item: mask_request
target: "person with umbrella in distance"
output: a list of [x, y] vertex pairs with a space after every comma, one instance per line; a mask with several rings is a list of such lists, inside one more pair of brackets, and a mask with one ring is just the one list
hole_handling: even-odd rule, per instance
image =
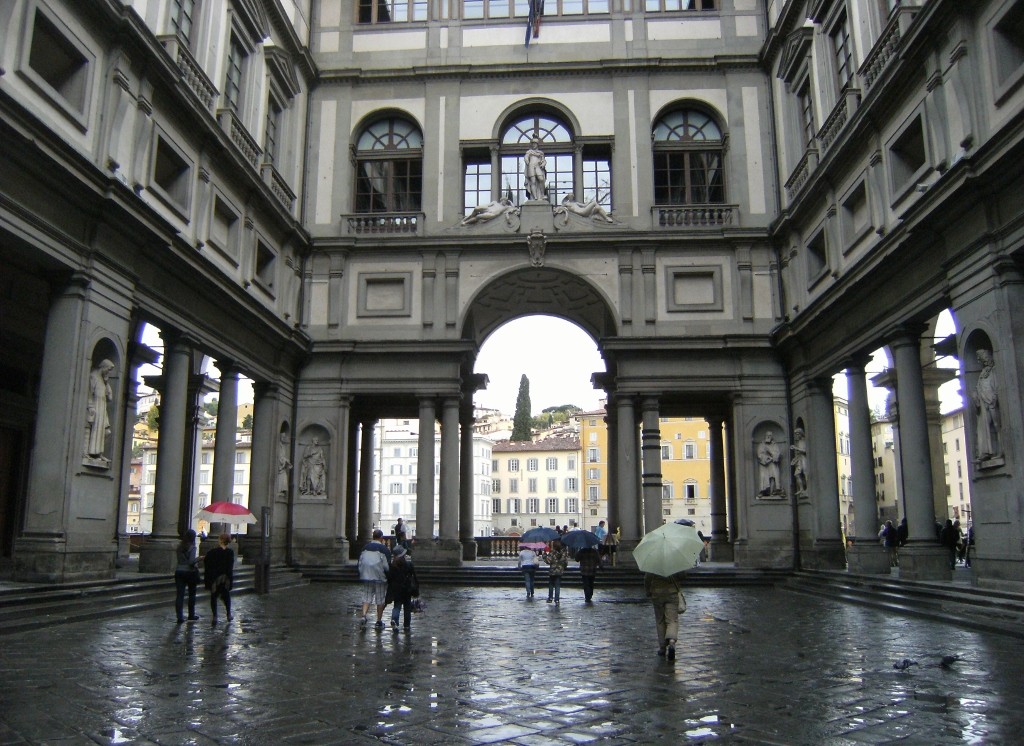
[[223, 601], [227, 620], [232, 621], [230, 592], [233, 581], [233, 569], [235, 558], [234, 552], [230, 547], [231, 535], [225, 532], [220, 534], [217, 547], [207, 552], [204, 558], [204, 584], [211, 594], [212, 627], [218, 624], [218, 598]]
[[694, 526], [677, 523], [669, 523], [647, 533], [634, 550], [634, 557], [640, 570], [645, 573], [644, 582], [645, 592], [653, 605], [659, 644], [658, 655], [666, 657], [670, 661], [675, 659], [675, 646], [678, 636], [678, 615], [686, 609], [685, 599], [679, 583], [678, 574], [694, 567], [703, 545]]
[[200, 578], [198, 567], [198, 550], [196, 544], [196, 532], [189, 528], [183, 535], [176, 548], [176, 566], [174, 575], [176, 592], [175, 603], [175, 608], [178, 625], [185, 622], [184, 610], [186, 589], [188, 593], [188, 621], [195, 621], [199, 619], [195, 612], [196, 594], [197, 586]]
[[558, 606], [560, 602], [560, 587], [563, 574], [568, 565], [568, 553], [560, 540], [556, 539], [551, 542], [551, 550], [544, 557], [545, 561], [549, 566], [548, 603], [553, 602]]
[[579, 569], [584, 592], [584, 599], [587, 604], [592, 603], [595, 581], [598, 568], [600, 564], [600, 558], [596, 546], [579, 548], [576, 558], [579, 564]]
[[520, 544], [520, 550], [518, 558], [518, 567], [523, 573], [527, 596], [527, 600], [534, 598], [535, 577], [538, 564], [537, 561], [537, 555], [533, 547], [528, 544]]

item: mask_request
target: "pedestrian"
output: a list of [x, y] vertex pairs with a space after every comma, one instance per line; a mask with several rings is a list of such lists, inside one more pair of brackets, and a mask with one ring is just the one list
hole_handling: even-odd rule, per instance
[[579, 550], [577, 554], [577, 559], [583, 587], [585, 603], [591, 603], [594, 591], [594, 587], [596, 576], [600, 562], [599, 555], [595, 547], [587, 547]]
[[957, 546], [958, 541], [957, 536], [958, 529], [955, 529], [952, 521], [948, 518], [940, 533], [939, 542], [947, 551], [947, 563], [951, 570], [955, 569]]
[[522, 571], [526, 588], [527, 599], [531, 599], [534, 597], [535, 581], [537, 566], [537, 554], [532, 548], [525, 546], [521, 546], [518, 559], [518, 567]]
[[966, 567], [971, 567], [971, 555], [975, 543], [973, 523], [972, 521], [968, 526], [965, 542], [964, 562]]
[[964, 556], [964, 546], [965, 548], [964, 536], [959, 519], [953, 521], [953, 527], [955, 543], [956, 557], [955, 555], [954, 565], [963, 562]]
[[397, 546], [393, 551], [393, 557], [388, 575], [387, 596], [393, 604], [391, 619], [392, 631], [398, 633], [400, 612], [404, 612], [404, 629], [407, 633], [411, 628], [411, 619], [413, 604], [413, 598], [418, 597], [419, 593], [418, 581], [410, 554], [403, 546]]
[[621, 537], [621, 526], [613, 532], [609, 531], [608, 535], [605, 538], [604, 544], [607, 548], [607, 553], [612, 567], [616, 566], [616, 560], [617, 546]]
[[376, 606], [376, 629], [380, 630], [384, 629], [383, 614], [386, 603], [388, 583], [388, 572], [391, 562], [391, 551], [380, 541], [383, 537], [383, 533], [379, 528], [372, 533], [373, 540], [367, 543], [360, 554], [358, 562], [359, 577], [363, 585], [363, 595], [361, 627], [366, 628], [368, 624], [368, 612], [371, 606]]
[[393, 535], [398, 539], [399, 535], [406, 533], [406, 527], [401, 517], [399, 517], [395, 525], [393, 526], [392, 531]]
[[544, 558], [549, 567], [548, 586], [548, 604], [553, 601], [557, 606], [560, 602], [560, 587], [563, 574], [568, 564], [568, 552], [558, 539], [552, 541], [550, 551], [545, 554]]
[[678, 635], [678, 615], [686, 610], [685, 598], [675, 577], [665, 577], [646, 572], [644, 579], [645, 594], [651, 599], [654, 610], [659, 643], [658, 656], [664, 656], [669, 660], [675, 660], [675, 646]]
[[196, 544], [196, 532], [189, 528], [183, 535], [176, 549], [175, 587], [176, 589], [175, 608], [178, 625], [185, 622], [184, 609], [184, 602], [186, 590], [188, 591], [188, 621], [195, 621], [199, 619], [195, 612], [197, 586], [200, 580], [200, 574], [198, 566], [198, 550]]
[[212, 615], [211, 627], [218, 623], [218, 598], [223, 601], [227, 620], [232, 621], [230, 592], [233, 584], [233, 569], [235, 558], [235, 552], [230, 548], [231, 538], [230, 533], [221, 533], [219, 537], [218, 546], [208, 552], [204, 558], [204, 577], [205, 587], [212, 593], [210, 598]]
[[882, 528], [881, 533], [883, 545], [887, 552], [890, 564], [890, 567], [898, 567], [898, 532], [891, 520], [887, 520]]
[[698, 557], [698, 562], [705, 562], [709, 560], [710, 554], [710, 539], [703, 534], [700, 530], [697, 530], [697, 535], [704, 545]]
[[897, 544], [901, 547], [906, 544], [909, 536], [909, 532], [907, 522], [907, 518], [903, 517], [897, 527]]

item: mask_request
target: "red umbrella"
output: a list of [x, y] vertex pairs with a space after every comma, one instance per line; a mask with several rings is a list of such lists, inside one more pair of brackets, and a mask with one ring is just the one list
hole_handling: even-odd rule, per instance
[[257, 519], [244, 505], [223, 501], [218, 501], [206, 506], [196, 513], [195, 518], [206, 520], [212, 523], [227, 523], [231, 524], [256, 523]]

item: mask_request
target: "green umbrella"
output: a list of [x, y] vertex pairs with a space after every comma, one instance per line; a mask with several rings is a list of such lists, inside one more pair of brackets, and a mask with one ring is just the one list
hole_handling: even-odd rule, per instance
[[682, 525], [675, 523], [667, 523], [645, 535], [633, 551], [633, 555], [638, 567], [641, 571], [667, 577], [692, 568], [696, 565], [697, 559], [704, 546], [703, 541], [699, 538], [695, 527]]

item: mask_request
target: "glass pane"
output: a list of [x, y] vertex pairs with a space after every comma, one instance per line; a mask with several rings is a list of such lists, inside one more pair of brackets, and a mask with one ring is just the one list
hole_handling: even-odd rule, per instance
[[522, 157], [514, 156], [502, 156], [501, 161], [500, 187], [502, 196], [510, 198], [513, 203], [517, 205], [528, 199], [525, 189], [523, 172], [524, 166]]
[[591, 159], [583, 161], [583, 174], [582, 201], [585, 203], [593, 199], [607, 209], [611, 209], [610, 161], [603, 159]]
[[429, 5], [428, 0], [414, 0], [413, 5], [413, 20], [418, 21], [423, 21], [428, 19], [428, 9]]
[[463, 19], [480, 19], [484, 17], [484, 0], [464, 0], [463, 9]]
[[508, 18], [510, 14], [509, 0], [490, 0], [489, 7], [489, 18]]
[[548, 201], [554, 204], [559, 204], [568, 194], [574, 194], [573, 171], [573, 154], [546, 154], [547, 168]]
[[[588, 7], [588, 13], [605, 13], [609, 12], [609, 4], [608, 0], [589, 0]], [[629, 8], [625, 8], [624, 10], [629, 10]]]
[[583, 0], [562, 0], [562, 9], [561, 11], [562, 15], [577, 15], [583, 13]]

